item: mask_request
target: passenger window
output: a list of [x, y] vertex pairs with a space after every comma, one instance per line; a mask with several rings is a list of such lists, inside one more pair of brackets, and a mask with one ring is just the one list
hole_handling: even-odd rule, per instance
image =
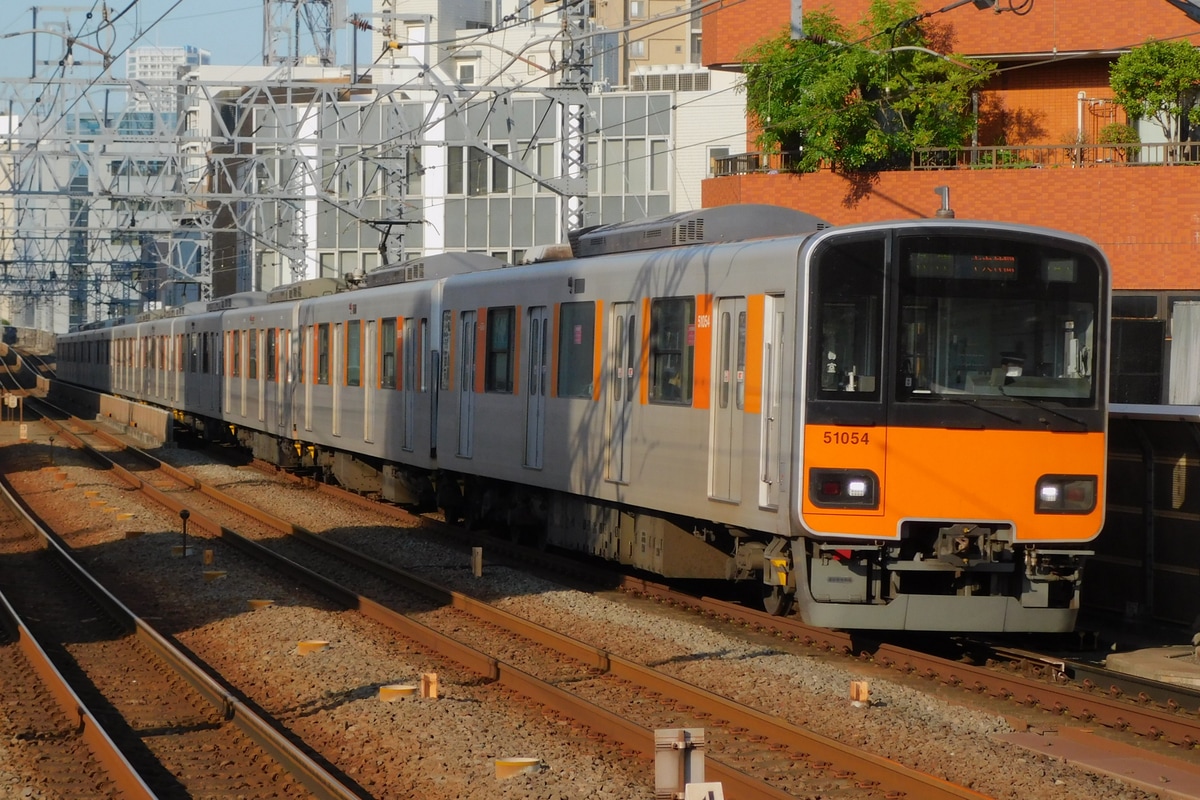
[[561, 304], [558, 337], [558, 383], [556, 390], [558, 397], [592, 397], [595, 348], [595, 304], [590, 301]]
[[242, 331], [233, 331], [230, 333], [231, 345], [230, 374], [233, 378], [241, 376], [241, 343]]
[[653, 299], [651, 306], [650, 356], [650, 401], [658, 403], [690, 405], [692, 401], [695, 325], [695, 298]]
[[258, 336], [259, 332], [256, 330], [251, 330], [246, 332], [248, 339], [248, 378], [255, 381], [258, 377], [257, 357], [258, 351]]
[[306, 354], [308, 350], [307, 344], [310, 328], [306, 326], [301, 326], [298, 345], [298, 359], [297, 382], [303, 385], [305, 378], [305, 372]]
[[442, 318], [440, 374], [439, 379], [441, 391], [448, 391], [450, 387], [451, 366], [450, 349], [452, 342], [452, 332], [453, 328], [451, 311], [443, 311]]
[[328, 385], [330, 381], [329, 373], [330, 345], [330, 326], [327, 322], [317, 325], [317, 335], [316, 354], [317, 358], [316, 371], [316, 383]]
[[815, 371], [809, 397], [826, 400], [876, 401], [881, 397], [880, 377], [884, 283], [885, 246], [882, 238], [825, 245], [814, 256], [811, 302], [810, 361]]
[[351, 320], [346, 323], [346, 358], [345, 374], [347, 386], [360, 386], [362, 352], [361, 347], [361, 320]]
[[511, 393], [513, 389], [513, 370], [515, 337], [513, 335], [513, 326], [515, 315], [515, 307], [488, 309], [487, 324], [487, 357], [485, 377], [485, 391]]
[[380, 364], [381, 368], [380, 381], [381, 388], [388, 389], [395, 389], [397, 385], [396, 355], [397, 351], [397, 320], [393, 318], [386, 318], [381, 321], [380, 330]]
[[277, 330], [272, 328], [266, 331], [266, 378], [270, 381], [276, 381], [278, 376], [277, 351]]

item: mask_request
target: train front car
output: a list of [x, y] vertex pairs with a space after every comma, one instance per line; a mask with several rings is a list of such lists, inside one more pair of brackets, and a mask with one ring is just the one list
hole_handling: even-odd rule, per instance
[[797, 348], [796, 454], [791, 511], [796, 538], [769, 548], [766, 573], [768, 603], [780, 611], [794, 596], [805, 621], [830, 627], [904, 630], [1067, 631], [1075, 624], [1085, 548], [1102, 528], [1105, 464], [1109, 276], [1107, 262], [1098, 248], [1084, 239], [1037, 228], [943, 220], [836, 229], [814, 237], [805, 250], [801, 289], [807, 303], [803, 347]]

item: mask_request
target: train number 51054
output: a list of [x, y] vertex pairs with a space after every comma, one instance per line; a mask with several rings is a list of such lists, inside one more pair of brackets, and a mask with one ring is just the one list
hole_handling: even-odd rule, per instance
[[847, 445], [869, 444], [869, 432], [829, 431], [823, 432], [823, 440], [825, 444]]

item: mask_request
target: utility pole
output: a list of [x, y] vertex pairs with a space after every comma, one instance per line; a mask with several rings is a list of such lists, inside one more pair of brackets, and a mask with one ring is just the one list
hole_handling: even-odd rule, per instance
[[[335, 66], [337, 62], [334, 32], [342, 26], [346, 18], [346, 0], [264, 0], [264, 22], [263, 65], [268, 66], [297, 66], [305, 63], [306, 58], [311, 57], [317, 66]], [[311, 40], [311, 48], [305, 46], [304, 39]]]
[[577, 231], [584, 227], [584, 209], [587, 193], [587, 143], [585, 125], [586, 98], [591, 84], [590, 44], [588, 36], [590, 0], [575, 3], [563, 3], [561, 8], [563, 53], [558, 68], [561, 75], [558, 88], [549, 90], [550, 96], [558, 95], [562, 115], [561, 148], [561, 174], [563, 189], [561, 200], [561, 228], [564, 235]]

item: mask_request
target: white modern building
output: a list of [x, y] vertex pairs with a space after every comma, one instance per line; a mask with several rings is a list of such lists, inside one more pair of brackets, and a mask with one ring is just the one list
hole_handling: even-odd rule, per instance
[[127, 110], [139, 111], [176, 112], [178, 94], [175, 89], [182, 75], [191, 70], [211, 63], [211, 55], [208, 51], [190, 45], [180, 46], [161, 46], [154, 45], [131, 48], [126, 55], [126, 77], [132, 84], [144, 84], [142, 90], [133, 92]]

